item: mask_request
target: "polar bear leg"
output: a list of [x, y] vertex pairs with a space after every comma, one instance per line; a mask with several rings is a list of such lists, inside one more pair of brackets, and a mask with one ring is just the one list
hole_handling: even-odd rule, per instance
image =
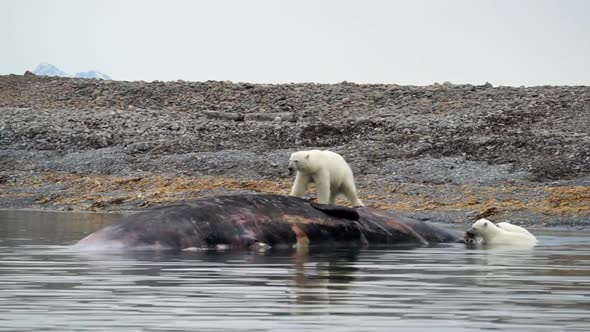
[[336, 191], [331, 191], [330, 194], [329, 204], [335, 205], [334, 204], [336, 203], [336, 199], [339, 193]]
[[291, 191], [290, 196], [303, 197], [306, 191], [311, 180], [311, 176], [297, 172], [297, 174], [293, 185]]
[[364, 206], [364, 204], [360, 200], [357, 195], [357, 191], [354, 182], [350, 181], [346, 181], [348, 182], [343, 185], [343, 193], [348, 200], [350, 201], [353, 206]]
[[321, 171], [317, 173], [319, 174], [314, 175], [313, 179], [316, 184], [317, 192], [318, 203], [323, 204], [329, 204], [331, 199], [330, 188], [330, 176], [329, 172], [325, 171]]

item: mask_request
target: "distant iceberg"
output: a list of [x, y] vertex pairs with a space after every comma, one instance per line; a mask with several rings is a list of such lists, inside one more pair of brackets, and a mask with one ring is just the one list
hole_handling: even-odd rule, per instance
[[92, 70], [84, 72], [79, 72], [74, 75], [74, 77], [81, 78], [90, 78], [107, 80], [111, 80], [112, 78], [108, 75], [98, 71]]
[[53, 76], [64, 77], [68, 77], [69, 75], [55, 66], [51, 64], [43, 62], [38, 65], [37, 66], [33, 71], [34, 75], [45, 76]]
[[87, 71], [83, 72], [79, 72], [74, 75], [70, 75], [63, 71], [57, 67], [51, 64], [43, 62], [38, 65], [32, 72], [36, 75], [43, 76], [71, 77], [92, 79], [113, 80], [110, 76], [104, 73], [94, 70]]

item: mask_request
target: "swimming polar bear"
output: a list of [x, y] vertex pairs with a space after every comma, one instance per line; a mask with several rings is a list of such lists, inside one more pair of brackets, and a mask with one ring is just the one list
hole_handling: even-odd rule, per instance
[[334, 204], [338, 195], [342, 194], [351, 202], [353, 206], [363, 206], [363, 203], [358, 199], [352, 171], [349, 165], [342, 156], [334, 152], [326, 150], [310, 150], [308, 151], [299, 151], [294, 153], [290, 156], [288, 168], [290, 172], [295, 171], [297, 172], [290, 196], [302, 197], [307, 189], [310, 183], [315, 183], [317, 190], [318, 202], [322, 204]]
[[508, 223], [504, 223], [503, 228], [498, 226], [486, 219], [478, 219], [466, 233], [466, 237], [476, 237], [480, 236], [483, 240], [483, 244], [490, 245], [508, 245], [529, 246], [533, 246], [537, 243], [537, 239], [534, 236], [524, 229], [518, 226], [512, 225]]

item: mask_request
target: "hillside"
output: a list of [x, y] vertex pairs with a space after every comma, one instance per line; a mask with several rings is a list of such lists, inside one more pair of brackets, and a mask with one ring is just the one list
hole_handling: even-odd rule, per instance
[[539, 224], [586, 225], [590, 220], [590, 87], [547, 86], [524, 88], [443, 84], [422, 87], [393, 85], [323, 84], [289, 84], [271, 85], [223, 82], [130, 82], [51, 77], [8, 75], [0, 78], [0, 207], [29, 207], [71, 210], [134, 210], [169, 202], [215, 194], [238, 192], [264, 192], [287, 193], [291, 182], [286, 170], [288, 156], [293, 151], [312, 148], [329, 149], [341, 153], [353, 167], [362, 200], [368, 204], [394, 209], [413, 217], [448, 222], [466, 222], [480, 216]]

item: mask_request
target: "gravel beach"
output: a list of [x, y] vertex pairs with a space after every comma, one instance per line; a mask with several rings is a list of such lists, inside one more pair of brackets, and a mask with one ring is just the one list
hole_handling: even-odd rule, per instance
[[203, 82], [132, 82], [34, 76], [27, 74], [0, 76], [0, 208], [36, 208], [53, 210], [130, 211], [213, 195], [249, 192], [288, 193], [292, 181], [286, 169], [289, 153], [305, 149], [328, 149], [342, 154], [353, 169], [360, 197], [365, 204], [396, 210], [402, 214], [424, 220], [451, 223], [467, 223], [484, 216], [495, 221], [509, 220], [518, 224], [584, 228], [590, 226], [590, 86], [503, 87], [444, 84], [417, 86], [342, 83], [336, 84], [255, 84], [211, 81]]

